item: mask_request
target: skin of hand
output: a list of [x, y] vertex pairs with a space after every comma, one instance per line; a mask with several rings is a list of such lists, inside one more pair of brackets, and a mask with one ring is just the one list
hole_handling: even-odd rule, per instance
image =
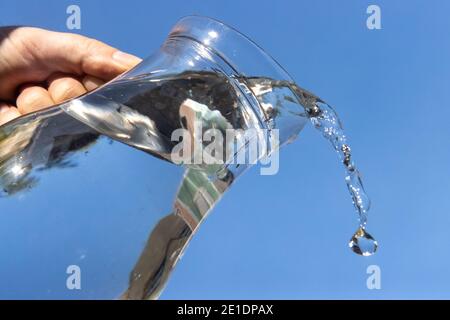
[[0, 27], [0, 126], [21, 115], [45, 108], [83, 94], [88, 91], [92, 90], [138, 64], [142, 60], [137, 57], [120, 51], [99, 41], [76, 34], [55, 32], [38, 28], [26, 27]]

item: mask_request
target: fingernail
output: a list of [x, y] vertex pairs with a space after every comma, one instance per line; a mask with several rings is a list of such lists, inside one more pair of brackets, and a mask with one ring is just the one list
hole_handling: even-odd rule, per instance
[[121, 51], [117, 51], [113, 54], [112, 58], [120, 64], [128, 68], [131, 67], [135, 66], [137, 64], [141, 61], [141, 59], [133, 55]]

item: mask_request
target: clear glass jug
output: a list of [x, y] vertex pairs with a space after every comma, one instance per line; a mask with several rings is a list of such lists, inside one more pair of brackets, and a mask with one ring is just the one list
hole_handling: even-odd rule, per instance
[[[182, 128], [194, 135], [195, 121], [201, 122], [205, 129], [253, 129], [253, 140], [268, 131], [265, 156], [276, 151], [279, 146], [294, 139], [308, 120], [304, 109], [305, 98], [284, 85], [293, 82], [286, 72], [265, 52], [242, 34], [218, 21], [203, 17], [191, 16], [182, 19], [177, 23], [158, 52], [134, 68], [94, 91], [72, 100], [19, 118], [0, 127], [0, 249], [4, 258], [0, 266], [0, 298], [123, 299], [145, 299], [158, 297], [177, 261], [197, 228], [231, 184], [253, 163], [193, 164], [173, 162], [172, 152], [177, 142], [173, 140], [173, 131]], [[246, 143], [235, 149], [234, 156], [246, 153]]]

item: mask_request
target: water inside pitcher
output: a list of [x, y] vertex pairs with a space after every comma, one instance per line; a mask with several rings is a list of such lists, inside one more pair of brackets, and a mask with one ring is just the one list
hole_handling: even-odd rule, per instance
[[[294, 139], [311, 118], [319, 129], [326, 127], [325, 113], [332, 109], [314, 109], [323, 102], [312, 94], [298, 87], [284, 70], [260, 48], [240, 33], [218, 21], [203, 17], [194, 16], [180, 19], [158, 52], [134, 68], [94, 91], [72, 100], [19, 118], [0, 127], [0, 231], [2, 238], [0, 249], [7, 258], [0, 266], [0, 297], [14, 298], [151, 299], [159, 296], [171, 272], [197, 228], [229, 187], [253, 162], [237, 163], [230, 158], [246, 157], [248, 141], [263, 139], [263, 151], [256, 160], [269, 157], [282, 145]], [[200, 135], [208, 130], [250, 132], [245, 138], [233, 136], [233, 141], [221, 141], [227, 150], [236, 145], [232, 152], [221, 156], [222, 162], [206, 163], [175, 162], [172, 153], [179, 142], [173, 140], [173, 133], [180, 128], [194, 138], [198, 135], [196, 127], [199, 122], [201, 126]], [[82, 273], [82, 290], [69, 290], [67, 271], [75, 265]], [[361, 249], [357, 242], [365, 238], [365, 219], [361, 224], [359, 238], [352, 239], [355, 253]], [[338, 141], [347, 163], [351, 164], [344, 139]], [[357, 192], [354, 201], [356, 208], [363, 191]], [[361, 253], [377, 250], [375, 242], [369, 242], [372, 247]], [[359, 188], [359, 175], [350, 186]], [[189, 159], [196, 155], [195, 145]], [[200, 147], [205, 147], [205, 141], [199, 141]]]

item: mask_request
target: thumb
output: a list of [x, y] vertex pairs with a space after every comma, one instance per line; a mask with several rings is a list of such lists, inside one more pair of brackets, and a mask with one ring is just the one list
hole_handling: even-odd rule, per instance
[[51, 32], [43, 30], [46, 34], [48, 32], [52, 34], [47, 40], [40, 51], [40, 60], [46, 64], [49, 70], [56, 68], [62, 72], [70, 72], [79, 74], [81, 73], [91, 75], [105, 80], [109, 80], [133, 67], [141, 61], [138, 57], [122, 52], [100, 41], [75, 34]]

